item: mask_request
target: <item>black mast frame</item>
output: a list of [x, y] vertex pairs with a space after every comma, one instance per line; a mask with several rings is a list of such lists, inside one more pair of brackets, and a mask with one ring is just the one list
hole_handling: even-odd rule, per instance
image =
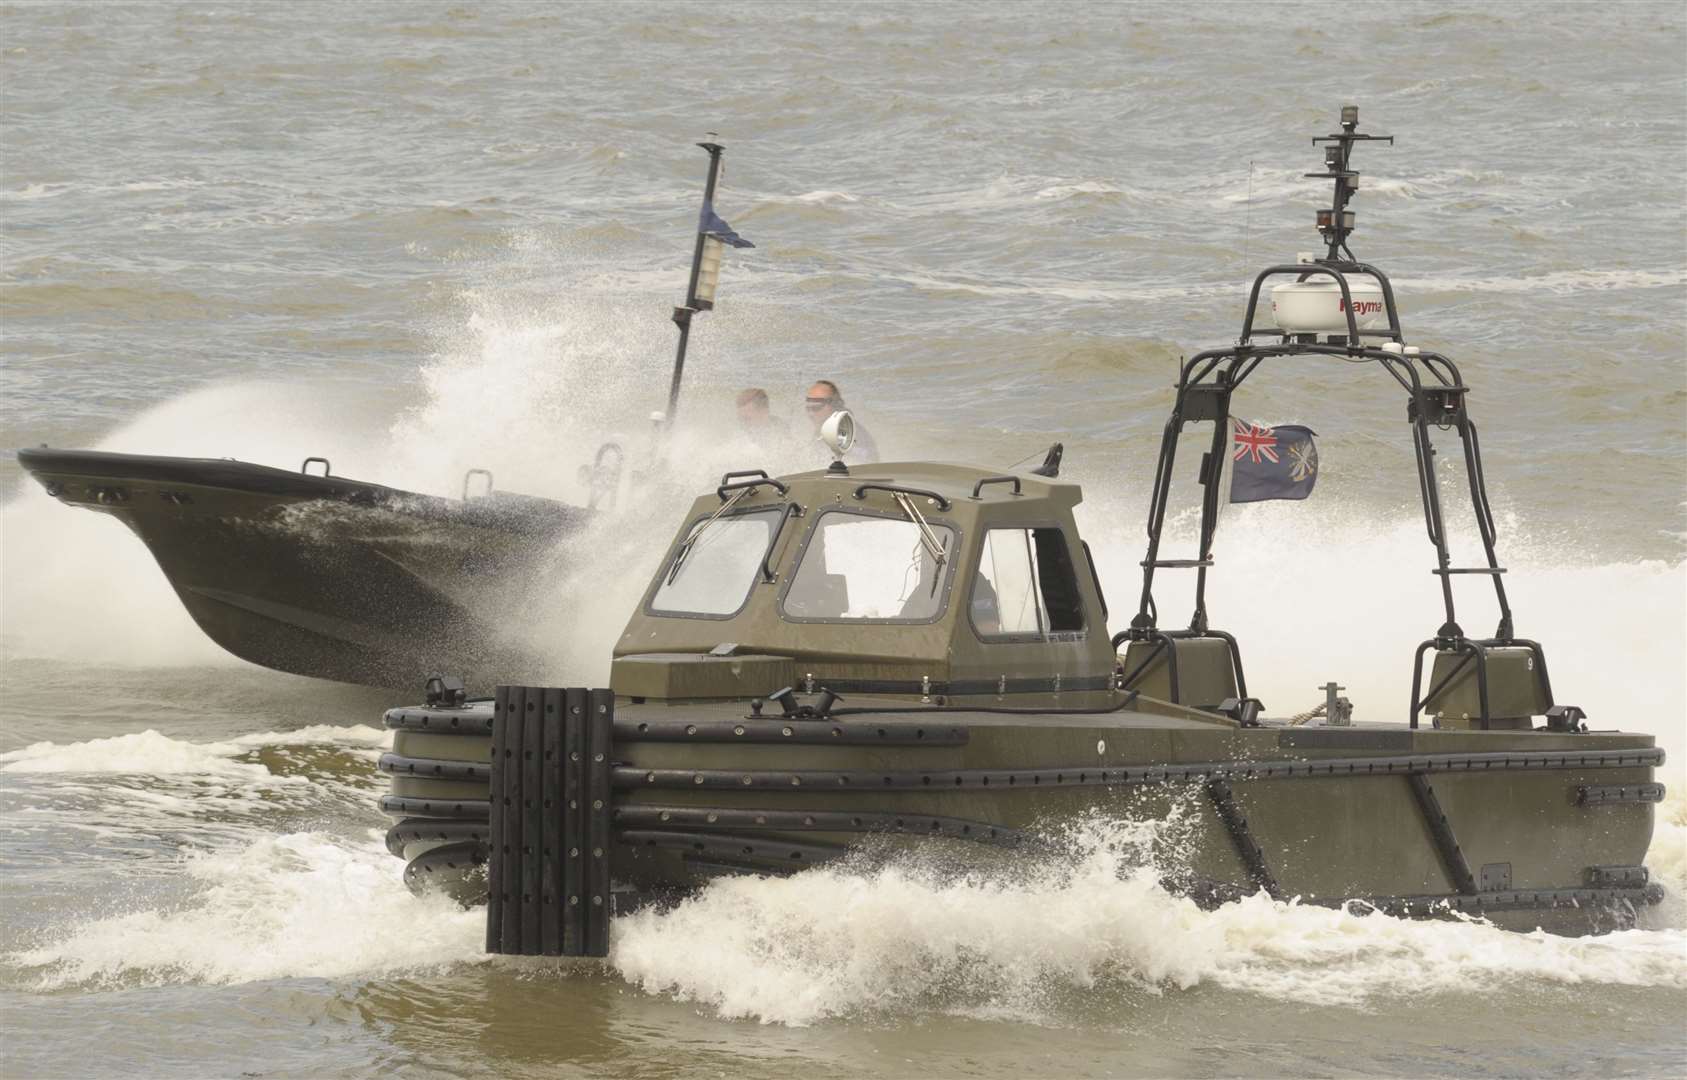
[[[671, 318], [678, 328], [679, 334], [664, 422], [671, 427], [677, 413], [692, 318], [699, 312], [713, 309], [713, 301], [703, 301], [696, 296], [705, 246], [708, 235], [700, 218], [688, 283], [685, 305], [674, 307]], [[707, 152], [710, 158], [703, 200], [704, 209], [711, 208], [722, 163], [724, 145], [712, 141], [695, 144]]]
[[[1404, 390], [1427, 535], [1436, 552], [1435, 575], [1439, 576], [1446, 621], [1416, 649], [1409, 723], [1415, 729], [1422, 707], [1471, 663], [1475, 664], [1480, 707], [1479, 726], [1487, 728], [1490, 722], [1486, 650], [1504, 645], [1531, 649], [1548, 708], [1553, 700], [1542, 647], [1536, 642], [1517, 637], [1497, 555], [1497, 530], [1488, 498], [1478, 430], [1466, 407], [1467, 390], [1456, 362], [1443, 354], [1406, 348], [1392, 285], [1381, 269], [1353, 259], [1346, 242], [1354, 219], [1344, 206], [1357, 187], [1357, 173], [1347, 168], [1353, 142], [1392, 138], [1356, 134], [1357, 108], [1343, 108], [1342, 132], [1313, 141], [1329, 143], [1326, 174], [1307, 174], [1336, 181], [1333, 210], [1318, 212], [1319, 226], [1329, 244], [1327, 256], [1310, 262], [1268, 267], [1254, 278], [1240, 337], [1235, 346], [1201, 352], [1181, 363], [1172, 412], [1165, 425], [1151, 493], [1139, 609], [1128, 629], [1114, 636], [1115, 647], [1126, 641], [1153, 642], [1157, 648], [1122, 679], [1126, 688], [1164, 650], [1175, 696], [1177, 683], [1176, 642], [1183, 639], [1213, 637], [1226, 641], [1240, 697], [1247, 698], [1244, 672], [1235, 637], [1209, 627], [1205, 591], [1218, 521], [1233, 393], [1268, 359], [1292, 355], [1323, 355], [1351, 362], [1375, 362]], [[1331, 278], [1340, 290], [1348, 334], [1312, 334], [1254, 327], [1261, 289], [1269, 278], [1289, 275], [1301, 281], [1318, 276]], [[1212, 444], [1202, 460], [1197, 482], [1204, 487], [1197, 558], [1161, 560], [1160, 547], [1179, 438], [1187, 423], [1212, 422]], [[1459, 435], [1471, 500], [1485, 554], [1486, 566], [1453, 567], [1447, 540], [1430, 425]], [[1456, 618], [1452, 580], [1455, 575], [1482, 575], [1492, 580], [1501, 617], [1492, 638], [1468, 639]], [[1161, 630], [1152, 590], [1157, 569], [1194, 569], [1197, 573], [1194, 610], [1187, 630]], [[1373, 278], [1382, 290], [1388, 328], [1360, 330], [1353, 308], [1349, 275]], [[1423, 657], [1431, 648], [1463, 654], [1460, 663], [1425, 694], [1421, 694]], [[1282, 340], [1262, 343], [1255, 339], [1274, 336]]]

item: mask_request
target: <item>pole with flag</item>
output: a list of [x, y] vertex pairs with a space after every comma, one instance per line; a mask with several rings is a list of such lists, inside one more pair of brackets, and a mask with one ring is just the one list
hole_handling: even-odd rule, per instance
[[755, 246], [737, 234], [713, 209], [713, 199], [722, 162], [723, 146], [712, 141], [696, 144], [711, 155], [685, 305], [675, 308], [672, 317], [680, 332], [670, 390], [666, 420], [670, 426], [676, 415], [692, 317], [699, 312], [713, 309], [723, 247], [748, 248]]

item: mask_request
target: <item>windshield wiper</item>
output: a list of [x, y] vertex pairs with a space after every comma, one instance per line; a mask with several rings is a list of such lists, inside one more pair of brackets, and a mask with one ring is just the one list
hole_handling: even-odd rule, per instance
[[684, 541], [676, 555], [666, 583], [672, 585], [677, 578], [688, 556], [708, 529], [712, 525], [753, 489], [745, 488], [735, 492]]
[[936, 535], [907, 494], [900, 491], [892, 491], [893, 497], [920, 531], [921, 542], [927, 552], [935, 562], [937, 568], [940, 572], [946, 561], [947, 554], [945, 545], [939, 542]]

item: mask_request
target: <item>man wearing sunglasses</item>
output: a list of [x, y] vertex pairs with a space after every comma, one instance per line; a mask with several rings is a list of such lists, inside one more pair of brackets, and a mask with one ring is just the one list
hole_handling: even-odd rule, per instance
[[[808, 390], [804, 403], [804, 409], [817, 438], [821, 427], [830, 416], [846, 407], [842, 394], [835, 383], [829, 380], [818, 380]], [[852, 465], [878, 462], [879, 456], [875, 442], [857, 413], [851, 410], [851, 415], [854, 421], [854, 443], [844, 457], [845, 462]]]

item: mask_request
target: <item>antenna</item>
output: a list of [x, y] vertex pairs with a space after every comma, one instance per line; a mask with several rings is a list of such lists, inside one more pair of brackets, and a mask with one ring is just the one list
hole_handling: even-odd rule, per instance
[[1385, 141], [1392, 145], [1393, 137], [1357, 133], [1358, 105], [1343, 105], [1340, 115], [1341, 132], [1311, 139], [1314, 145], [1325, 144], [1325, 172], [1303, 174], [1308, 177], [1330, 179], [1335, 183], [1331, 209], [1318, 209], [1316, 220], [1318, 229], [1329, 246], [1325, 262], [1340, 262], [1339, 255], [1345, 253], [1348, 261], [1356, 261], [1347, 245], [1347, 238], [1355, 228], [1355, 213], [1345, 207], [1359, 187], [1359, 173], [1350, 168], [1350, 157], [1354, 143], [1361, 141]]
[[1255, 162], [1250, 159], [1249, 166], [1247, 193], [1245, 208], [1244, 253], [1243, 266], [1251, 265], [1250, 257], [1251, 243], [1251, 216]]

